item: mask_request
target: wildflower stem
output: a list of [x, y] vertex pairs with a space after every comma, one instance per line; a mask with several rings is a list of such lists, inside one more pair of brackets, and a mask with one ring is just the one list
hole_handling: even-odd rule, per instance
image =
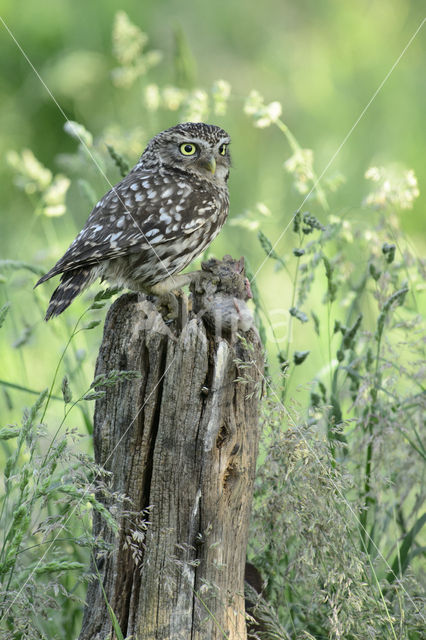
[[[296, 299], [298, 281], [299, 277], [300, 267], [300, 260], [301, 259], [297, 258], [295, 271], [293, 283], [291, 303], [290, 309], [294, 308]], [[293, 315], [289, 312], [289, 318], [287, 340], [285, 355], [287, 361], [289, 362], [290, 348], [292, 338], [293, 324]], [[298, 248], [300, 249], [303, 244], [304, 238], [299, 229], [299, 243]], [[282, 397], [282, 401], [285, 400], [288, 384], [283, 385]]]
[[291, 148], [294, 153], [301, 151], [301, 147], [297, 140], [288, 127], [281, 119], [277, 119], [275, 122], [277, 126], [280, 130], [285, 136]]
[[88, 309], [86, 309], [80, 316], [77, 321], [71, 334], [63, 350], [56, 367], [51, 385], [42, 416], [40, 421], [43, 422], [51, 399], [53, 395], [54, 384], [55, 385], [59, 370], [61, 364], [63, 360], [69, 346], [75, 336], [78, 332], [77, 329], [83, 317], [87, 313]]
[[[278, 118], [275, 123], [279, 129], [285, 136], [294, 154], [302, 151], [302, 148], [295, 137], [292, 133], [288, 127], [282, 120]], [[328, 212], [330, 207], [329, 207], [327, 199], [323, 190], [319, 183], [319, 180], [313, 167], [312, 168], [312, 183], [311, 192], [315, 190], [317, 194], [318, 199], [324, 211]]]

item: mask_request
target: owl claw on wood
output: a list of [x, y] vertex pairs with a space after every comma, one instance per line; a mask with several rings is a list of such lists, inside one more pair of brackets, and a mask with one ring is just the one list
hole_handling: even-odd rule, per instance
[[99, 277], [132, 290], [151, 292], [160, 296], [189, 282], [186, 277], [177, 275], [209, 245], [219, 232], [227, 217], [229, 206], [227, 182], [230, 168], [229, 135], [219, 127], [202, 123], [184, 123], [161, 132], [150, 141], [136, 166], [96, 204], [83, 228], [60, 260], [34, 286], [62, 273], [60, 283], [52, 295], [46, 314], [46, 320], [63, 312], [79, 294]]

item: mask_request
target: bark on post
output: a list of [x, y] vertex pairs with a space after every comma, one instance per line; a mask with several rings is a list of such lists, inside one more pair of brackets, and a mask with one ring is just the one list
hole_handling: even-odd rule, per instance
[[[108, 312], [95, 375], [117, 370], [138, 370], [142, 378], [120, 382], [96, 402], [94, 439], [96, 461], [111, 473], [110, 484], [113, 491], [131, 498], [133, 515], [120, 510], [120, 531], [115, 537], [97, 513], [94, 517], [94, 534], [113, 543], [113, 551], [104, 555], [97, 553], [97, 566], [108, 601], [118, 619], [123, 635], [138, 640], [244, 640], [246, 636], [243, 583], [248, 528], [259, 433], [258, 414], [263, 366], [262, 350], [256, 331], [251, 328], [243, 300], [249, 289], [247, 281], [238, 272], [242, 264], [227, 259], [223, 262], [210, 261], [207, 270], [219, 275], [221, 279], [203, 281], [193, 288], [193, 310], [186, 322], [168, 326], [152, 303], [133, 294], [123, 295]], [[102, 640], [115, 637], [99, 581], [95, 579], [89, 586], [80, 640]], [[222, 336], [218, 335], [218, 317], [222, 320]]]

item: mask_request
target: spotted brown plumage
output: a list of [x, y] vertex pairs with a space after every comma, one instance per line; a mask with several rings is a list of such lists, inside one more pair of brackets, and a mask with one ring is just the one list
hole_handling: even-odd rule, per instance
[[83, 228], [60, 260], [37, 282], [36, 286], [56, 275], [62, 274], [59, 285], [52, 295], [46, 314], [46, 320], [63, 312], [78, 294], [99, 277], [119, 286], [156, 293], [162, 293], [179, 288], [184, 281], [178, 274], [212, 242], [225, 222], [229, 207], [227, 182], [229, 174], [230, 158], [228, 147], [230, 140], [229, 135], [219, 127], [202, 123], [184, 123], [161, 132], [150, 141], [136, 166], [96, 204]]

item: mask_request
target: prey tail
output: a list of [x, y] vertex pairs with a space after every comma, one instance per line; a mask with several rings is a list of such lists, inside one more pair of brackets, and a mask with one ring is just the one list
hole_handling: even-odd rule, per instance
[[51, 297], [45, 318], [46, 321], [55, 316], [59, 315], [68, 307], [78, 294], [80, 294], [93, 280], [92, 268], [84, 267], [64, 272], [61, 277], [60, 283], [53, 293]]

